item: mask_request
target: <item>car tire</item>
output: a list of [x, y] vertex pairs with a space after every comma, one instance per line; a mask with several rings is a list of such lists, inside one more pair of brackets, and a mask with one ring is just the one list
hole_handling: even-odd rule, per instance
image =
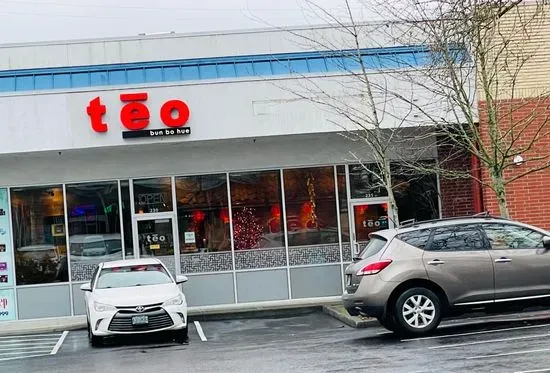
[[377, 317], [378, 322], [386, 329], [392, 332], [396, 331], [395, 330], [395, 319], [393, 315], [391, 314], [387, 314], [387, 315], [379, 317]]
[[103, 345], [103, 339], [102, 337], [93, 335], [90, 325], [88, 323], [88, 336], [89, 342], [92, 347], [99, 347]]
[[433, 332], [438, 326], [441, 320], [441, 301], [437, 295], [431, 290], [420, 287], [405, 290], [397, 299], [394, 307], [395, 327], [395, 331], [402, 335], [414, 337], [423, 336]]
[[186, 327], [176, 333], [175, 339], [176, 343], [185, 344], [186, 344], [189, 342], [188, 335], [188, 328], [186, 325]]

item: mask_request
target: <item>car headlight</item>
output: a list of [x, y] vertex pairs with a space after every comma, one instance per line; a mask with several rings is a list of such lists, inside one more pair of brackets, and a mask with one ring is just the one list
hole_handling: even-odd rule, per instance
[[110, 311], [114, 311], [117, 309], [114, 306], [101, 303], [97, 302], [94, 302], [94, 308], [96, 312], [103, 312]]
[[163, 306], [166, 306], [179, 305], [183, 304], [183, 297], [180, 295], [178, 295], [178, 296], [167, 301], [163, 303]]

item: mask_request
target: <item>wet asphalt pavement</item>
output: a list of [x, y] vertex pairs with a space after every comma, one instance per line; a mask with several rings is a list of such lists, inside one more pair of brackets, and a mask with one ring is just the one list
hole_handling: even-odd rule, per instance
[[[190, 323], [190, 344], [181, 345], [165, 340], [122, 340], [101, 348], [89, 348], [85, 331], [72, 331], [66, 335], [56, 353], [37, 357], [15, 355], [16, 359], [7, 360], [2, 348], [18, 345], [11, 339], [0, 339], [0, 372], [20, 373], [37, 372], [103, 373], [114, 372], [150, 373], [211, 372], [357, 372], [395, 373], [462, 372], [481, 373], [486, 372], [519, 373], [550, 372], [550, 312], [502, 316], [495, 318], [461, 320], [443, 323], [436, 335], [427, 338], [402, 340], [380, 328], [353, 329], [322, 313], [315, 311], [293, 317], [223, 321], [206, 321], [199, 324], [204, 333], [202, 340], [195, 324]], [[26, 336], [25, 343], [40, 343], [40, 337], [49, 341], [59, 337], [59, 333], [51, 338], [46, 336], [36, 337], [39, 342], [32, 342], [32, 336]]]

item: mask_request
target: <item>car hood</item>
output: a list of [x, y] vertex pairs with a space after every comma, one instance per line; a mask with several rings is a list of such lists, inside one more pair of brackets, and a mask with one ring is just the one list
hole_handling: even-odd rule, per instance
[[93, 297], [95, 301], [102, 303], [119, 307], [124, 307], [162, 303], [177, 296], [180, 292], [178, 286], [174, 284], [162, 284], [160, 285], [156, 285], [133, 287], [120, 288], [102, 289], [95, 289], [93, 293]]

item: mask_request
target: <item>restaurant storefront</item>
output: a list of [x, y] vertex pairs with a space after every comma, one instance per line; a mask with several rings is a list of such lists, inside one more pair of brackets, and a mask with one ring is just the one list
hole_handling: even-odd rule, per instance
[[[350, 151], [362, 148], [354, 144], [308, 103], [293, 101], [287, 92], [253, 74], [258, 71], [285, 81], [300, 79], [280, 72], [273, 66], [290, 47], [276, 39], [283, 36], [270, 33], [256, 35], [201, 36], [203, 41], [230, 38], [233, 43], [248, 42], [248, 53], [218, 59], [182, 54], [175, 63], [170, 43], [188, 44], [191, 38], [174, 36], [152, 40], [165, 44], [163, 52], [135, 44], [136, 40], [106, 41], [132, 51], [125, 55], [113, 55], [115, 49], [106, 44], [101, 62], [81, 50], [98, 48], [98, 41], [19, 47], [9, 53], [51, 53], [56, 48], [85, 54], [70, 61], [25, 61], [20, 67], [0, 71], [0, 116], [5, 126], [0, 149], [0, 320], [43, 318], [85, 314], [80, 285], [89, 280], [98, 262], [154, 256], [160, 258], [173, 273], [190, 276], [185, 288], [190, 307], [333, 296], [343, 292], [343, 270], [371, 231], [393, 226], [388, 219], [388, 199], [363, 166], [348, 159]], [[434, 177], [409, 177], [394, 174], [400, 219], [428, 219], [441, 216], [439, 181]], [[289, 64], [306, 63], [307, 72], [325, 79], [331, 72], [328, 58], [309, 51], [293, 51]], [[210, 49], [203, 55], [226, 55], [227, 51]], [[272, 39], [270, 48], [263, 45], [265, 35]], [[7, 57], [7, 48], [0, 48], [0, 59]], [[361, 160], [368, 166], [370, 157], [366, 152]], [[279, 55], [268, 54], [265, 49], [278, 49]], [[321, 59], [325, 70], [318, 70]]]

